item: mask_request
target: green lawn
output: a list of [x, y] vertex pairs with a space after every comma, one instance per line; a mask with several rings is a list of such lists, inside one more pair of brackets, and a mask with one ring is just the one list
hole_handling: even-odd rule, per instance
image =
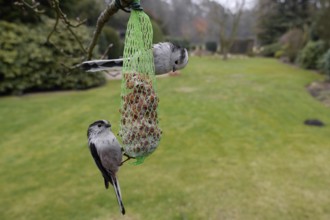
[[275, 60], [258, 58], [248, 59], [235, 59], [224, 62], [217, 58], [191, 58], [188, 66], [179, 77], [159, 78], [158, 83], [160, 102], [160, 125], [163, 131], [163, 137], [159, 147], [142, 165], [136, 166], [127, 164], [120, 169], [119, 178], [127, 214], [121, 217], [113, 190], [105, 190], [101, 176], [95, 165], [87, 147], [86, 131], [89, 124], [95, 120], [104, 118], [110, 120], [116, 133], [119, 125], [120, 81], [111, 81], [104, 87], [87, 91], [37, 94], [20, 97], [0, 98], [0, 219], [29, 219], [33, 220], [62, 219], [125, 219], [129, 220], [196, 219], [264, 220], [305, 219], [330, 219], [330, 126], [323, 128], [304, 126], [303, 121], [308, 118], [318, 118], [330, 124], [330, 109], [312, 98], [305, 90], [305, 84], [322, 78], [314, 73], [283, 64]]

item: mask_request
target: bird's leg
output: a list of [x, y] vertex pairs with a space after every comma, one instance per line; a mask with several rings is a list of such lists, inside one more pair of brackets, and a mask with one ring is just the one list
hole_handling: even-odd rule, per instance
[[130, 157], [128, 157], [128, 158], [121, 162], [120, 166], [121, 166], [126, 162], [132, 158]]
[[128, 158], [126, 159], [125, 160], [121, 162], [120, 166], [121, 166], [126, 162], [131, 159], [133, 159], [135, 158], [128, 155], [126, 153], [122, 154]]

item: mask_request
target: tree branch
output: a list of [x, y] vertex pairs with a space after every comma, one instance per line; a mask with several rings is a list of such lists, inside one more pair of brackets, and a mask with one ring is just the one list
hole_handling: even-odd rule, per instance
[[229, 44], [228, 46], [229, 48], [233, 45], [235, 38], [236, 37], [238, 28], [240, 21], [244, 8], [245, 4], [245, 0], [241, 0], [240, 2], [236, 2], [236, 7], [239, 9], [233, 17], [234, 20], [233, 21], [232, 29], [229, 40]]
[[47, 38], [47, 41], [49, 44], [51, 35], [55, 32], [58, 24], [59, 19], [63, 20], [62, 21], [66, 26], [66, 27], [68, 30], [74, 37], [78, 43], [80, 47], [85, 54], [87, 53], [82, 43], [76, 34], [72, 29], [72, 28], [76, 28], [86, 22], [86, 19], [74, 25], [75, 24], [71, 24], [71, 22], [67, 19], [67, 15], [62, 11], [59, 5], [59, 0], [49, 0], [50, 3], [52, 8], [53, 8], [56, 13], [56, 21], [54, 25], [53, 29], [49, 34]]
[[46, 42], [49, 43], [50, 43], [50, 38], [52, 35], [56, 30], [59, 20], [59, 16], [56, 16], [56, 20], [54, 25], [52, 31], [48, 34]]
[[[211, 12], [213, 15], [214, 21], [216, 22], [219, 27], [219, 39], [221, 46], [221, 52], [223, 55], [223, 59], [227, 59], [227, 53], [230, 49], [234, 43], [238, 28], [239, 24], [244, 8], [246, 1], [247, 0], [235, 0], [235, 7], [231, 9], [230, 8], [226, 8], [225, 5], [218, 3], [214, 3], [213, 13], [211, 8]], [[229, 26], [231, 27], [228, 31], [227, 27]], [[229, 1], [226, 2], [229, 3]]]
[[36, 13], [38, 14], [42, 14], [46, 11], [42, 10], [38, 9], [38, 8], [40, 5], [40, 3], [38, 2], [36, 2], [33, 0], [30, 5], [28, 2], [27, 2], [23, 0], [20, 0], [13, 3], [16, 5], [21, 7], [25, 7], [24, 6]]
[[[110, 18], [113, 15], [119, 10], [116, 6], [115, 1], [116, 0], [114, 0], [109, 4], [107, 5], [106, 9], [102, 12], [98, 18], [95, 31], [94, 31], [92, 39], [87, 49], [87, 60], [90, 60], [92, 56], [92, 53], [94, 48], [97, 43], [99, 36], [105, 24]], [[132, 0], [120, 0], [123, 7], [127, 7], [129, 5], [134, 1]]]
[[105, 51], [102, 56], [101, 59], [105, 59], [107, 56], [110, 50], [113, 46], [113, 45], [114, 44], [110, 43]]

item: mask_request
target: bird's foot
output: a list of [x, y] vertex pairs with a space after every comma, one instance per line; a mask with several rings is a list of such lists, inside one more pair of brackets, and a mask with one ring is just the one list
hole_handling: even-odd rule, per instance
[[122, 154], [127, 157], [124, 161], [121, 162], [120, 166], [121, 166], [126, 162], [131, 159], [135, 159], [135, 157], [132, 157], [126, 154], [126, 153]]

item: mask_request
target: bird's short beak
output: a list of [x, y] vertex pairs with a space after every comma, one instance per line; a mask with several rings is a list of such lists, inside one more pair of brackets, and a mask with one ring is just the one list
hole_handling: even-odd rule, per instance
[[106, 124], [105, 127], [108, 128], [112, 126], [110, 124]]

